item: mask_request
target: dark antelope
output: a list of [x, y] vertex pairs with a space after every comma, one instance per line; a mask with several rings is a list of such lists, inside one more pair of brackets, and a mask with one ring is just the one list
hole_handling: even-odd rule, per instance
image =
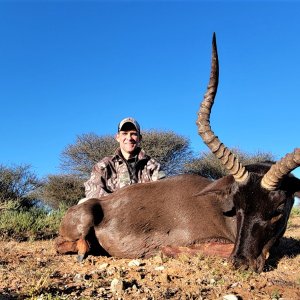
[[218, 59], [215, 36], [213, 36], [213, 42], [211, 72], [209, 84], [198, 114], [197, 123], [200, 135], [205, 143], [231, 174], [215, 181], [195, 175], [181, 175], [155, 182], [129, 186], [101, 199], [91, 199], [79, 205], [71, 207], [62, 220], [59, 236], [56, 241], [56, 248], [58, 253], [78, 252], [80, 259], [97, 244], [109, 255], [126, 258], [149, 257], [161, 249], [167, 252], [177, 247], [191, 247], [187, 249], [205, 249], [200, 246], [209, 243], [224, 243], [224, 249], [232, 250], [230, 257], [234, 267], [251, 268], [257, 272], [262, 271], [270, 249], [284, 234], [291, 209], [293, 205], [295, 193], [300, 192], [300, 180], [289, 173], [300, 165], [300, 147], [274, 164], [263, 163], [243, 166], [232, 152], [221, 143], [210, 127], [210, 114], [218, 86]]

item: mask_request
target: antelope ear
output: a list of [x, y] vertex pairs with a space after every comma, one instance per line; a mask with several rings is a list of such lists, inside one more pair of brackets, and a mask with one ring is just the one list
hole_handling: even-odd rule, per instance
[[225, 194], [230, 192], [232, 187], [235, 183], [234, 177], [231, 175], [227, 175], [229, 176], [226, 176], [214, 181], [203, 189], [198, 195], [215, 194]]
[[295, 187], [294, 192], [295, 190], [294, 195], [294, 196], [300, 199], [300, 179], [299, 179], [295, 177], [294, 181], [295, 181], [294, 185]]
[[222, 208], [223, 214], [230, 217], [235, 215], [235, 209], [232, 195], [234, 194], [238, 187], [238, 185], [232, 175], [229, 175], [216, 180], [203, 189], [198, 195], [202, 196], [203, 195], [208, 195], [212, 196], [218, 200], [219, 201]]
[[300, 198], [300, 179], [290, 174], [291, 175], [287, 176], [282, 180], [281, 187], [286, 190], [291, 192], [292, 195], [298, 198]]

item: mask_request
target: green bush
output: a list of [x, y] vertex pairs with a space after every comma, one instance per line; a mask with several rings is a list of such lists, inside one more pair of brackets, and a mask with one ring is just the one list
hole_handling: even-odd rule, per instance
[[300, 216], [300, 206], [293, 206], [293, 207], [291, 211], [291, 216]]
[[[56, 236], [62, 218], [66, 211], [66, 207], [61, 207], [54, 211], [49, 212], [42, 208], [32, 207], [28, 209], [23, 208], [17, 210], [12, 208], [3, 210], [0, 215], [0, 235], [2, 239], [14, 239], [22, 241], [23, 240], [33, 240], [47, 238]], [[10, 205], [8, 202], [8, 208]]]

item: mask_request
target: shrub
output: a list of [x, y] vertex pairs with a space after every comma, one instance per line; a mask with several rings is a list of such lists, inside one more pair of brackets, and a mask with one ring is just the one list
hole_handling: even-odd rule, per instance
[[113, 154], [118, 145], [118, 144], [113, 135], [109, 135], [99, 136], [93, 133], [78, 135], [75, 143], [67, 146], [63, 151], [61, 155], [61, 169], [70, 173], [74, 173], [85, 177], [89, 176], [93, 166], [95, 164], [101, 159], [106, 156]]
[[190, 147], [190, 141], [183, 136], [177, 134], [172, 131], [157, 131], [153, 130], [151, 131], [147, 131], [143, 133], [143, 137], [141, 145], [148, 155], [149, 155], [158, 161], [161, 165], [161, 167], [167, 175], [174, 175], [178, 174], [183, 173], [183, 165], [192, 158], [192, 154]]
[[65, 214], [66, 208], [62, 206], [58, 209], [54, 211], [48, 212], [42, 208], [32, 207], [28, 209], [24, 208], [20, 209], [14, 209], [12, 204], [8, 202], [6, 206], [10, 209], [4, 209], [0, 215], [0, 235], [2, 239], [16, 239], [20, 241], [29, 239], [32, 240], [53, 237], [57, 234], [59, 225], [63, 215]]
[[300, 206], [293, 206], [293, 207], [291, 211], [291, 216], [300, 216]]
[[30, 165], [24, 165], [8, 167], [9, 166], [0, 165], [0, 204], [8, 201], [9, 200], [17, 202], [21, 206], [29, 206], [33, 205], [32, 200], [31, 192], [35, 189], [40, 186], [40, 182], [35, 174], [30, 171]]
[[70, 174], [71, 175], [49, 175], [45, 180], [42, 186], [34, 193], [35, 197], [41, 199], [45, 203], [56, 210], [60, 205], [64, 205], [67, 207], [77, 204], [80, 199], [85, 197], [84, 188], [84, 180], [78, 176]]
[[[99, 136], [93, 133], [80, 135], [74, 144], [68, 145], [61, 155], [61, 169], [69, 173], [74, 173], [85, 178], [89, 177], [93, 166], [96, 163], [106, 156], [112, 155], [118, 146], [118, 144], [113, 135]], [[189, 140], [171, 131], [158, 131], [152, 130], [143, 132], [141, 145], [148, 155], [154, 158], [161, 163], [163, 169], [167, 175], [174, 175], [182, 172], [183, 163], [190, 159], [191, 155]]]
[[[184, 167], [185, 173], [189, 173], [196, 174], [209, 178], [216, 179], [220, 178], [228, 174], [228, 172], [221, 163], [215, 156], [212, 152], [202, 152], [199, 157], [191, 160], [191, 162], [185, 164]], [[239, 158], [240, 162], [244, 165], [250, 164], [258, 162], [272, 161], [275, 159], [271, 153], [261, 153], [259, 152], [255, 154], [251, 154], [243, 152], [238, 149], [230, 149]]]

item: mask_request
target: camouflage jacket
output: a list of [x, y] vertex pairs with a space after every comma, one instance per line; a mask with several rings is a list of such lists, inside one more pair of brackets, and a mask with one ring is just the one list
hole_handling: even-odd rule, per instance
[[123, 158], [120, 148], [118, 148], [113, 156], [109, 156], [104, 158], [94, 166], [89, 180], [84, 183], [86, 196], [85, 200], [94, 197], [98, 198], [106, 195], [126, 186], [133, 184], [159, 180], [165, 176], [164, 172], [160, 170], [160, 164], [153, 159], [146, 155], [143, 149], [138, 149], [138, 153], [134, 158], [127, 161]]

